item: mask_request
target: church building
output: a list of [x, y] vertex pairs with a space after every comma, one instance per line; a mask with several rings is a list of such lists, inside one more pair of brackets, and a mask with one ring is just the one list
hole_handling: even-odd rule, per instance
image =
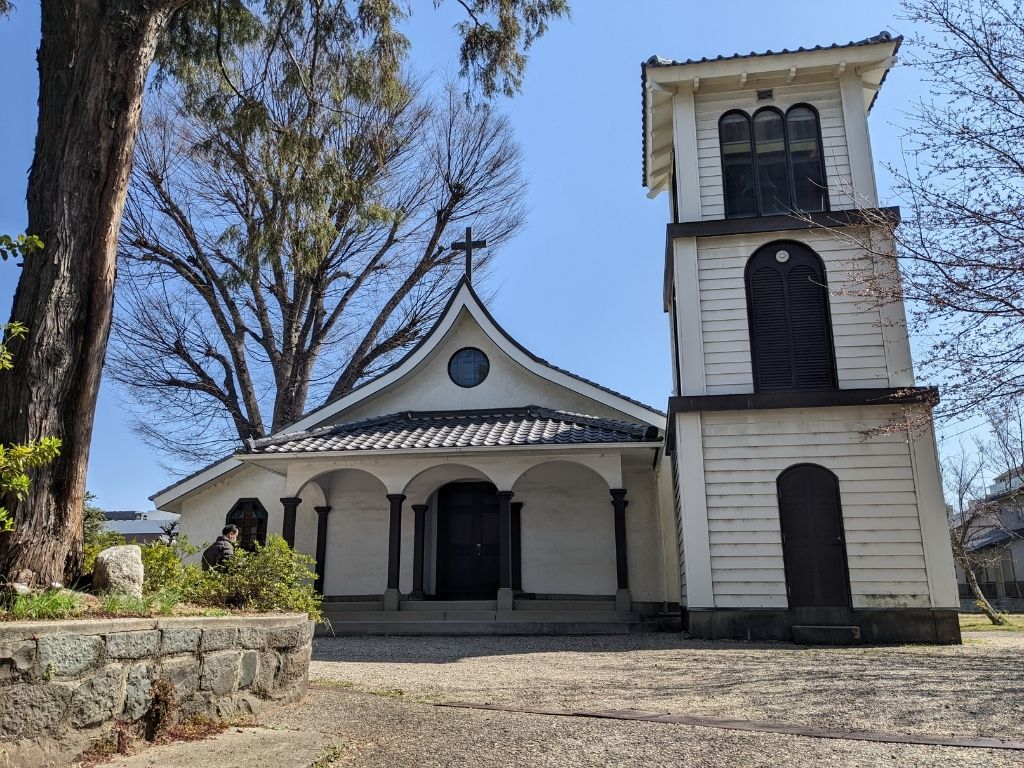
[[866, 119], [901, 42], [885, 34], [842, 45], [685, 61], [652, 58], [642, 66], [643, 180], [652, 198], [666, 191], [669, 211], [663, 301], [670, 320], [674, 382], [666, 413], [549, 364], [510, 337], [482, 303], [471, 282], [472, 236], [466, 232], [467, 271], [432, 330], [391, 369], [269, 438], [252, 443], [153, 496], [158, 509], [181, 513], [181, 528], [193, 542], [211, 541], [229, 521], [238, 525], [247, 544], [277, 534], [316, 560], [317, 583], [335, 632], [449, 634], [622, 632], [685, 628], [693, 637], [842, 642], [871, 641], [958, 642], [957, 594], [933, 433], [924, 420], [938, 393], [915, 384], [902, 304], [866, 300], [862, 276], [893, 269], [858, 244], [887, 237], [879, 217], [898, 218], [898, 209], [879, 209]]

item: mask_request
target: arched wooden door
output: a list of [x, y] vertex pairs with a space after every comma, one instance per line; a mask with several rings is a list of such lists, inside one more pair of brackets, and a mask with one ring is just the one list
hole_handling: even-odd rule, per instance
[[793, 608], [809, 606], [836, 607], [850, 607], [850, 592], [838, 479], [832, 472], [818, 465], [800, 464], [789, 468], [779, 475], [777, 485], [789, 606]]

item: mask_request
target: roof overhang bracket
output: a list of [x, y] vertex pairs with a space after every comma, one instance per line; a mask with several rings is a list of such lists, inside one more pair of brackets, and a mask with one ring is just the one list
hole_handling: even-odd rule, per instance
[[856, 68], [855, 72], [859, 76], [882, 69], [888, 69], [894, 66], [897, 62], [897, 56], [889, 56], [879, 61], [867, 64]]

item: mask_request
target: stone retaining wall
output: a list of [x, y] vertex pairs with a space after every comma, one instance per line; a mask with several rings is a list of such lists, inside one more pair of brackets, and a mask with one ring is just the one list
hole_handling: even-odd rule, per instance
[[139, 722], [145, 720], [152, 704], [152, 685], [163, 677], [173, 685], [180, 717], [234, 717], [257, 713], [266, 701], [286, 702], [301, 698], [307, 687], [313, 625], [303, 613], [271, 616], [128, 619], [0, 623], [0, 766], [5, 754], [23, 753], [29, 743], [49, 754], [58, 745], [64, 748], [83, 743], [116, 721]]

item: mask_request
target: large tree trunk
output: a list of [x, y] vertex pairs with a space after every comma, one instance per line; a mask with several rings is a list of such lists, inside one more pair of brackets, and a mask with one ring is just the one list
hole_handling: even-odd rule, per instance
[[82, 559], [82, 514], [87, 463], [96, 403], [112, 312], [117, 240], [146, 79], [158, 35], [181, 0], [44, 0], [42, 7], [42, 41], [38, 54], [40, 82], [38, 134], [28, 188], [28, 232], [42, 238], [44, 250], [26, 259], [10, 317], [29, 327], [28, 341], [15, 349], [17, 371], [0, 377], [0, 442], [7, 445], [55, 435], [64, 441], [60, 458], [35, 473], [27, 501], [5, 500], [14, 511], [14, 532], [0, 536], [0, 575], [31, 569], [42, 582], [77, 577]]

